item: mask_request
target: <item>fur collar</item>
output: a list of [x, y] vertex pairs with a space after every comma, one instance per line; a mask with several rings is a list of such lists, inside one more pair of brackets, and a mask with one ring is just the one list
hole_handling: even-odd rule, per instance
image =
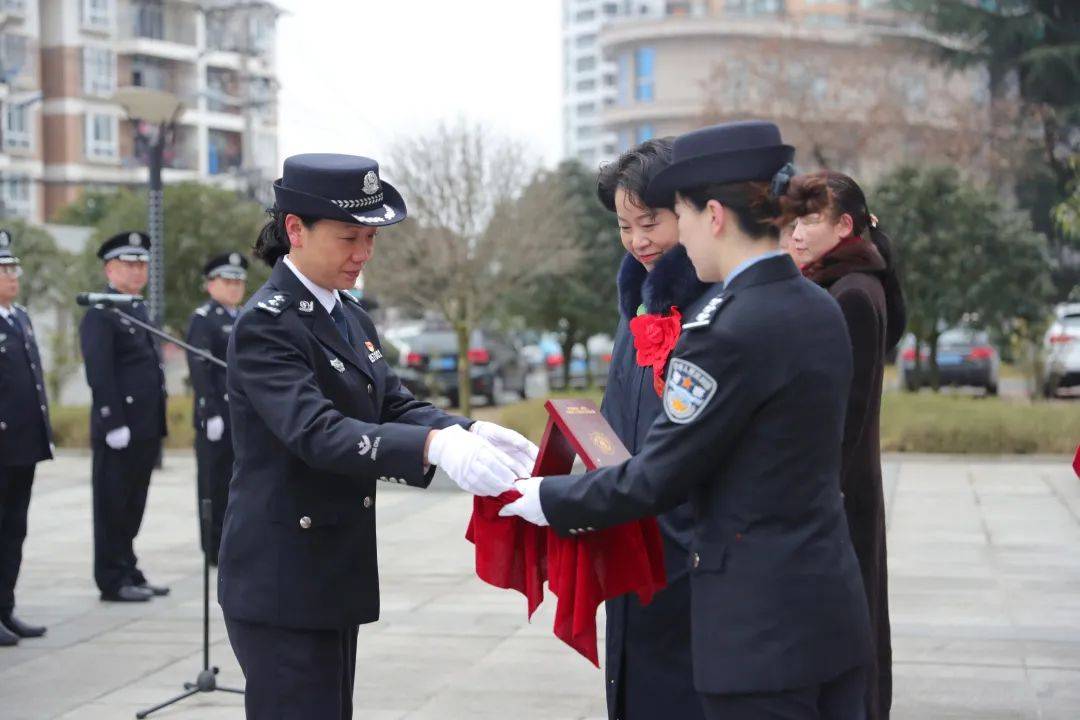
[[618, 276], [618, 285], [621, 314], [628, 319], [636, 317], [639, 305], [644, 304], [647, 312], [652, 314], [668, 312], [673, 305], [682, 311], [705, 292], [712, 285], [699, 281], [683, 246], [678, 245], [663, 254], [650, 272], [628, 252], [623, 258]]
[[817, 261], [803, 268], [802, 273], [817, 284], [828, 287], [847, 274], [860, 272], [877, 275], [886, 270], [886, 263], [872, 241], [860, 236], [846, 240]]

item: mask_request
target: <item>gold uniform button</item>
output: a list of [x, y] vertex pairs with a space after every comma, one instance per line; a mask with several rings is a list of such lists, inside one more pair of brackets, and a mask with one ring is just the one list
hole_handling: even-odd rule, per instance
[[695, 552], [692, 556], [692, 564], [693, 568], [698, 568], [700, 564], [700, 555]]
[[299, 524], [302, 529], [309, 529], [312, 524], [311, 518], [307, 516], [303, 516], [305, 517], [300, 518]]
[[374, 393], [374, 389], [373, 385], [369, 383], [367, 386], [367, 391], [369, 395], [375, 394]]

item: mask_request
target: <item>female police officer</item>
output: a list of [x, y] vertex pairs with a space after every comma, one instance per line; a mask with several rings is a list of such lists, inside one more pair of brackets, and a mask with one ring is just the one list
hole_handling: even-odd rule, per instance
[[537, 449], [522, 436], [494, 425], [453, 416], [413, 398], [384, 360], [373, 322], [348, 292], [372, 254], [376, 229], [403, 220], [407, 211], [399, 192], [380, 179], [378, 164], [366, 158], [340, 155], [302, 155], [286, 159], [283, 176], [274, 186], [277, 204], [255, 247], [256, 255], [274, 267], [269, 281], [252, 296], [238, 319], [228, 346], [228, 392], [236, 457], [220, 547], [219, 595], [230, 640], [247, 680], [247, 718], [350, 719], [358, 624], [376, 621], [379, 611], [375, 526], [376, 481], [427, 487], [437, 464], [465, 491], [494, 496], [511, 487], [513, 478], [528, 475]]
[[680, 235], [700, 280], [725, 283], [706, 293], [687, 311], [683, 332], [669, 364], [660, 413], [638, 454], [625, 463], [578, 476], [535, 478], [517, 483], [524, 497], [501, 511], [575, 535], [671, 509], [689, 498], [694, 511], [690, 564], [693, 679], [707, 718], [822, 720], [863, 719], [863, 667], [870, 657], [868, 615], [857, 562], [849, 540], [839, 485], [840, 450], [853, 361], [843, 317], [829, 294], [802, 277], [790, 257], [777, 253], [779, 202], [794, 152], [771, 122], [743, 122], [715, 126], [683, 135], [674, 142], [673, 163], [649, 182], [645, 201], [676, 191]]

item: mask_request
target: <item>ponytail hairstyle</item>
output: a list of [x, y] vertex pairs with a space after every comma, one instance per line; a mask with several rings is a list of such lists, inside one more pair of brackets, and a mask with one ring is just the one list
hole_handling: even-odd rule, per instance
[[704, 210], [710, 200], [715, 200], [734, 213], [739, 227], [754, 240], [770, 239], [775, 242], [779, 241], [781, 222], [783, 214], [780, 200], [773, 191], [777, 184], [764, 181], [741, 181], [721, 184], [710, 184], [680, 191], [678, 194], [700, 212]]
[[[254, 256], [273, 268], [279, 258], [290, 253], [291, 245], [285, 227], [285, 219], [288, 214], [296, 214], [283, 212], [276, 204], [266, 210], [270, 217], [259, 234], [253, 247]], [[297, 215], [300, 219], [305, 228], [311, 228], [318, 219], [306, 216]]]
[[822, 171], [794, 177], [782, 202], [785, 214], [788, 220], [815, 213], [827, 214], [834, 222], [847, 213], [852, 219], [852, 235], [869, 239], [885, 263], [885, 269], [876, 273], [882, 283], [886, 298], [887, 314], [887, 350], [892, 350], [903, 336], [906, 326], [906, 307], [891, 239], [880, 227], [877, 218], [870, 213], [864, 192], [851, 177], [834, 171]]

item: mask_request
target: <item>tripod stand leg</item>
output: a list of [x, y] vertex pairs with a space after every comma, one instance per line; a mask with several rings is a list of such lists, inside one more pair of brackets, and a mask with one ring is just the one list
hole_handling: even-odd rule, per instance
[[170, 706], [200, 692], [197, 688], [194, 688], [165, 702], [143, 711], [141, 711], [136, 714], [136, 718], [140, 720], [147, 717], [151, 714], [166, 707]]

